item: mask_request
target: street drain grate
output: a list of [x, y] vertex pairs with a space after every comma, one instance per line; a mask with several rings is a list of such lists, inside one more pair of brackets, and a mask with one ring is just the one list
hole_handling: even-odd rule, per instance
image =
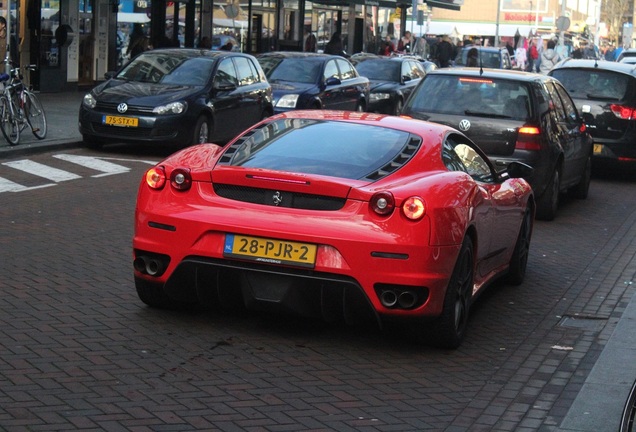
[[569, 316], [565, 315], [567, 316], [563, 316], [559, 323], [559, 326], [563, 327], [579, 329], [589, 331], [600, 332], [606, 324], [607, 318], [596, 317], [586, 316]]

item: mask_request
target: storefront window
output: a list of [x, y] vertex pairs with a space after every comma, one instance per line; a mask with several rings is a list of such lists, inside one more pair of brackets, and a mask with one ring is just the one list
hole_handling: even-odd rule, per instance
[[59, 1], [41, 0], [41, 28], [40, 51], [40, 65], [47, 67], [59, 67], [59, 48], [58, 43], [55, 38], [55, 32], [60, 24], [60, 8]]

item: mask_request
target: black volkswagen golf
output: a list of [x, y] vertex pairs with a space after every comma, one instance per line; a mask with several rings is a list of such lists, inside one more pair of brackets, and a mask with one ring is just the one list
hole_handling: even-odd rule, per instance
[[406, 116], [445, 124], [461, 130], [484, 150], [496, 166], [504, 167], [513, 161], [524, 162], [534, 168], [532, 175], [527, 179], [531, 184], [537, 197], [536, 218], [551, 220], [556, 216], [560, 193], [571, 190], [577, 198], [586, 198], [591, 176], [592, 140], [572, 100], [560, 83], [554, 78], [538, 74], [494, 69], [463, 68], [459, 69], [441, 69], [429, 72], [407, 100], [402, 112]]
[[636, 164], [636, 69], [633, 64], [628, 64], [605, 61], [568, 59], [554, 67], [549, 74], [561, 82], [572, 97], [583, 118], [594, 141], [594, 150], [593, 155], [594, 163], [601, 162], [628, 164]]
[[110, 142], [164, 143], [184, 146], [196, 143], [227, 141], [245, 129], [273, 113], [271, 88], [259, 64], [253, 56], [236, 52], [216, 51], [192, 49], [162, 49], [143, 52], [110, 79], [91, 90], [84, 98], [79, 111], [79, 129], [86, 144], [95, 147]]

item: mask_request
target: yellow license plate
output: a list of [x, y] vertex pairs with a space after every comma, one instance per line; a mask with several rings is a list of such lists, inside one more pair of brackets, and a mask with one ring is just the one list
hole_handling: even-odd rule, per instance
[[107, 115], [103, 117], [103, 123], [108, 125], [126, 127], [138, 127], [138, 118], [131, 117], [109, 116]]
[[284, 264], [288, 264], [305, 267], [314, 267], [316, 257], [317, 245], [295, 242], [231, 234], [226, 234], [224, 248], [224, 256], [243, 258], [265, 263]]
[[601, 144], [593, 144], [593, 154], [601, 154], [603, 150], [603, 145]]

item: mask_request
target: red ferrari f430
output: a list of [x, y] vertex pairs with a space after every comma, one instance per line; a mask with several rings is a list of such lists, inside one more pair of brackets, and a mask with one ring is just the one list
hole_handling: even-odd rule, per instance
[[496, 170], [481, 150], [462, 133], [443, 125], [364, 112], [293, 111], [266, 119], [222, 147], [210, 143], [185, 148], [148, 170], [141, 182], [136, 207], [134, 240], [134, 275], [137, 293], [143, 302], [153, 307], [171, 307], [200, 303], [293, 314], [349, 323], [367, 319], [379, 324], [396, 321], [411, 327], [416, 337], [445, 347], [458, 348], [466, 334], [471, 303], [484, 287], [501, 276], [512, 284], [520, 284], [525, 276], [536, 205], [530, 185], [521, 178], [530, 174], [531, 168], [516, 161], [502, 171]]

